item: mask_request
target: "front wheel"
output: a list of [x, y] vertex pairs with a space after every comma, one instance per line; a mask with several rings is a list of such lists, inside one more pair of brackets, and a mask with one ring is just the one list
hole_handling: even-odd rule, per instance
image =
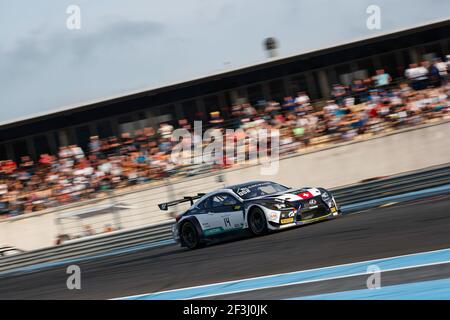
[[182, 225], [180, 234], [182, 242], [190, 249], [193, 249], [198, 248], [200, 243], [197, 231], [194, 225], [190, 222], [186, 222]]
[[249, 212], [248, 219], [248, 223], [250, 230], [253, 234], [258, 236], [266, 234], [268, 230], [267, 225], [265, 214], [260, 208], [254, 208]]

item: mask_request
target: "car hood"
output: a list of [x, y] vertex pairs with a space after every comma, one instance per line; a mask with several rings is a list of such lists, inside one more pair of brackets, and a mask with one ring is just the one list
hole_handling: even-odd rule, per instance
[[321, 195], [321, 191], [317, 188], [303, 188], [301, 189], [290, 189], [283, 192], [257, 197], [245, 200], [245, 202], [266, 202], [271, 201], [275, 202], [286, 201], [292, 202], [301, 200], [305, 200], [311, 198]]

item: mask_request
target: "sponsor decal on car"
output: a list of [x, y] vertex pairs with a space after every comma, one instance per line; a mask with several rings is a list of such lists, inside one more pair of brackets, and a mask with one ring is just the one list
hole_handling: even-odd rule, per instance
[[215, 235], [213, 234], [223, 233], [224, 231], [225, 230], [221, 227], [216, 227], [218, 228], [215, 228], [204, 230], [204, 235], [206, 236]]
[[302, 192], [296, 195], [298, 196], [302, 199], [305, 200], [303, 199], [308, 199], [313, 197], [313, 194], [311, 192], [307, 191], [303, 192]]
[[318, 205], [316, 200], [314, 199], [310, 199], [308, 203], [309, 203], [309, 209], [314, 209], [318, 208]]
[[280, 220], [281, 224], [286, 224], [294, 222], [294, 218], [285, 218], [287, 219], [282, 219]]

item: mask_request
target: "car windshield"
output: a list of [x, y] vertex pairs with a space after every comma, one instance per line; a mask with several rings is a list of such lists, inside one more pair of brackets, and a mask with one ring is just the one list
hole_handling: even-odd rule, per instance
[[251, 184], [247, 185], [243, 185], [233, 189], [233, 191], [243, 199], [249, 199], [253, 198], [272, 194], [288, 190], [289, 188], [273, 182], [261, 182], [259, 183]]

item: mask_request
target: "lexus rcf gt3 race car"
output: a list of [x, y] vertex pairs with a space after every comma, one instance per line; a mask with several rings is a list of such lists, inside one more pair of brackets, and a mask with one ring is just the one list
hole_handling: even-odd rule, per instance
[[183, 246], [193, 249], [207, 243], [235, 232], [250, 232], [254, 235], [263, 235], [270, 231], [278, 230], [332, 218], [339, 215], [340, 211], [334, 198], [330, 192], [322, 188], [310, 188], [294, 189], [269, 181], [258, 181], [226, 187], [206, 194], [201, 194], [158, 205], [161, 210], [166, 210], [170, 207], [185, 202], [191, 202], [191, 207], [176, 218], [176, 223], [172, 228], [173, 238]]

